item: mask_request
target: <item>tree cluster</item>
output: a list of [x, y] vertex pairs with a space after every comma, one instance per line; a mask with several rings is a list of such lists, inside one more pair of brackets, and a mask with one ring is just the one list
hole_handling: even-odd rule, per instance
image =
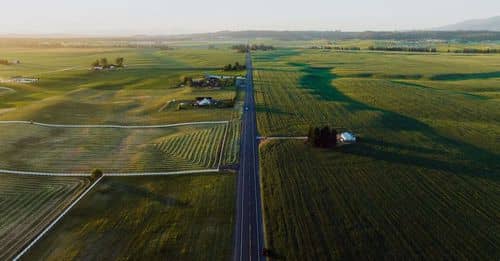
[[262, 44], [256, 45], [258, 44], [254, 44], [250, 46], [249, 49], [253, 51], [259, 50], [263, 51], [274, 50], [275, 48], [271, 45], [266, 45]]
[[182, 79], [182, 85], [192, 87], [209, 87], [207, 88], [221, 87], [219, 88], [234, 86], [235, 82], [235, 78], [216, 79], [218, 78], [210, 78], [192, 79], [194, 78], [188, 76], [184, 76]]
[[96, 180], [101, 177], [103, 176], [103, 171], [99, 169], [93, 169], [91, 173], [91, 178], [92, 180]]
[[266, 45], [262, 44], [256, 45], [258, 44], [248, 45], [241, 44], [237, 45], [233, 45], [232, 48], [232, 49], [237, 50], [237, 51], [242, 53], [247, 52], [247, 50], [257, 51], [258, 50], [265, 51], [272, 50], [276, 49], [271, 45]]
[[8, 65], [11, 63], [9, 61], [4, 59], [0, 59], [0, 64], [4, 65]]
[[491, 48], [484, 49], [470, 48], [466, 48], [462, 50], [456, 50], [453, 52], [458, 53], [478, 53], [482, 54], [495, 53], [500, 53], [500, 49], [489, 49]]
[[314, 147], [327, 148], [331, 148], [336, 146], [337, 142], [337, 131], [333, 128], [328, 127], [330, 126], [325, 126], [321, 128], [319, 127], [310, 127], [309, 130], [308, 135], [308, 139], [309, 143], [313, 145]]
[[245, 53], [247, 51], [248, 47], [249, 46], [242, 44], [238, 44], [240, 45], [233, 45], [231, 48], [234, 50], [236, 50], [241, 53]]
[[409, 52], [429, 52], [433, 53], [437, 52], [437, 49], [435, 48], [419, 47], [379, 47], [371, 46], [367, 48], [369, 49], [367, 50], [378, 51], [390, 51]]
[[119, 67], [123, 67], [124, 65], [124, 59], [123, 57], [119, 57], [115, 59], [115, 64], [109, 63], [107, 58], [102, 58], [94, 61], [91, 65], [92, 67], [96, 67], [100, 66], [106, 69], [112, 67], [110, 66]]
[[235, 71], [246, 70], [246, 65], [240, 65], [239, 62], [235, 62], [235, 64], [234, 65], [230, 64], [229, 64], [225, 66], [224, 66], [223, 70], [226, 71]]
[[325, 46], [312, 46], [311, 49], [323, 49], [332, 50], [330, 49], [337, 50], [348, 50], [357, 51], [361, 50], [361, 48], [356, 46], [344, 47], [346, 46], [331, 46], [327, 45]]

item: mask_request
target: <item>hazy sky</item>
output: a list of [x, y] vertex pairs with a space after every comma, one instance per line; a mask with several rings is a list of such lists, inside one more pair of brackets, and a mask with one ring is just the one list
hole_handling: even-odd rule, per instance
[[0, 0], [1, 11], [0, 20], [0, 33], [36, 34], [59, 33], [84, 34], [113, 34], [118, 35], [141, 34], [171, 34], [228, 30], [266, 29], [279, 30], [356, 30], [400, 30], [425, 29], [457, 22], [468, 19], [481, 18], [500, 15], [500, 0], [421, 0], [417, 1], [391, 0], [373, 0], [369, 1], [349, 0], [248, 0], [244, 1], [236, 0], [183, 0], [179, 1], [161, 0]]

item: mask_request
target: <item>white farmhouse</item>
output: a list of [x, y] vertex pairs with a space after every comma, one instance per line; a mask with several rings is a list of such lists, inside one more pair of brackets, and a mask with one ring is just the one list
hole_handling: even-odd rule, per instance
[[207, 98], [203, 98], [203, 99], [197, 101], [196, 104], [199, 106], [207, 106], [212, 104], [212, 100]]
[[354, 143], [356, 142], [356, 138], [355, 135], [349, 132], [344, 132], [340, 134], [339, 141], [343, 143]]

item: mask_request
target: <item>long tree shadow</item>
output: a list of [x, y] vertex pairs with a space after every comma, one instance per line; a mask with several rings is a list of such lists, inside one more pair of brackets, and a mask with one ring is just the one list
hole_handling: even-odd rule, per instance
[[189, 203], [182, 201], [172, 197], [160, 195], [149, 190], [138, 186], [128, 184], [122, 182], [112, 181], [109, 187], [113, 190], [115, 190], [119, 193], [125, 193], [129, 195], [134, 195], [141, 198], [157, 202], [164, 206], [171, 207], [188, 207]]
[[[341, 152], [370, 157], [379, 160], [445, 171], [450, 171], [456, 174], [475, 176], [482, 176], [497, 179], [500, 172], [500, 165], [497, 160], [499, 155], [482, 149], [470, 144], [441, 135], [428, 125], [416, 119], [391, 111], [371, 106], [353, 99], [340, 92], [333, 84], [334, 80], [338, 78], [332, 71], [332, 67], [312, 67], [305, 64], [291, 63], [290, 65], [301, 68], [300, 71], [304, 73], [299, 82], [299, 87], [306, 89], [319, 101], [340, 102], [353, 114], [363, 111], [370, 111], [379, 113], [382, 117], [378, 121], [383, 128], [394, 133], [409, 131], [422, 133], [434, 144], [439, 144], [460, 153], [448, 154], [450, 161], [442, 161], [432, 158], [433, 154], [447, 155], [448, 151], [431, 151], [422, 147], [404, 145], [393, 142], [384, 143], [368, 139], [366, 143], [363, 141], [359, 144], [341, 149]], [[389, 151], [397, 151], [402, 149], [420, 153], [431, 154], [426, 157], [414, 155], [394, 153]], [[465, 158], [468, 162], [463, 164]], [[364, 134], [369, 137], [370, 133]]]
[[500, 78], [500, 71], [496, 71], [494, 72], [472, 73], [464, 73], [444, 74], [440, 74], [430, 77], [431, 80], [448, 81], [470, 80], [475, 79], [485, 79], [496, 78]]

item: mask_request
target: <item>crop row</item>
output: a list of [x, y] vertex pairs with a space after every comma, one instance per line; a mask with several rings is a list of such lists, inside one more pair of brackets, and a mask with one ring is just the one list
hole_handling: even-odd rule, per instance
[[63, 129], [21, 125], [1, 125], [2, 134], [0, 140], [0, 169], [26, 171], [88, 173], [94, 168], [99, 168], [106, 172], [158, 172], [188, 170], [204, 168], [216, 168], [218, 164], [222, 142], [226, 129], [226, 124], [214, 126], [202, 126], [131, 130], [126, 129], [93, 129], [89, 128], [73, 129]]
[[158, 150], [162, 152], [165, 156], [179, 162], [184, 162], [186, 168], [196, 167], [199, 168], [217, 168], [218, 164], [218, 156], [221, 148], [221, 144], [226, 126], [224, 125], [193, 132], [188, 134], [180, 134], [164, 139], [155, 145]]
[[83, 178], [61, 177], [49, 177], [17, 176], [0, 174], [0, 213], [3, 213], [0, 217], [0, 260], [5, 260], [11, 258], [16, 253], [30, 240], [38, 233], [67, 205], [89, 184], [88, 180]]

